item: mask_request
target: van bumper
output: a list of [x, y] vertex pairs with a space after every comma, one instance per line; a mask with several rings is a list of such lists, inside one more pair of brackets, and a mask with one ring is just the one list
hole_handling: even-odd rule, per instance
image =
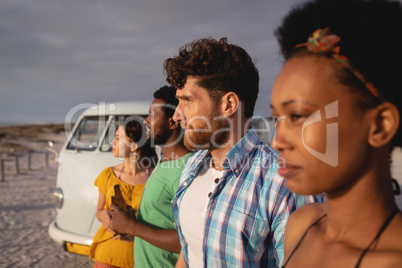
[[60, 244], [61, 245], [65, 245], [66, 241], [68, 243], [77, 244], [90, 247], [89, 246], [92, 244], [93, 238], [72, 233], [67, 232], [62, 230], [58, 228], [56, 221], [52, 221], [49, 226], [48, 231], [49, 236], [56, 242]]

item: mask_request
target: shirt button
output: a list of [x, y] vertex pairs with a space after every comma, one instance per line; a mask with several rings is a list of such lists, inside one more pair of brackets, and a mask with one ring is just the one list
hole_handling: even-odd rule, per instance
[[187, 181], [183, 182], [183, 186], [187, 186], [187, 182], [185, 182]]
[[240, 172], [239, 171], [237, 168], [235, 171], [236, 174]]
[[217, 178], [213, 181], [217, 184], [219, 182], [219, 178]]
[[208, 197], [211, 197], [212, 196], [212, 192], [211, 191], [208, 195]]

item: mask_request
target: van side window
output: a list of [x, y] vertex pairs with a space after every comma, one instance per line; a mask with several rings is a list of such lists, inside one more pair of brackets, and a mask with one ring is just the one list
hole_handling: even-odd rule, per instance
[[97, 148], [99, 141], [100, 137], [104, 131], [107, 120], [108, 119], [104, 117], [94, 116], [89, 117], [84, 117], [79, 124], [74, 133], [67, 146], [66, 150], [78, 150], [93, 151]]

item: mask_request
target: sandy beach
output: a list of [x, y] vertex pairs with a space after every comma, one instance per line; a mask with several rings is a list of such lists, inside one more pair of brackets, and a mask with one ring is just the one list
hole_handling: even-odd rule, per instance
[[[5, 169], [5, 181], [0, 182], [0, 267], [7, 267], [11, 268], [24, 267], [93, 267], [93, 261], [87, 257], [66, 252], [62, 247], [51, 239], [48, 234], [48, 226], [53, 218], [54, 207], [52, 197], [52, 189], [56, 186], [57, 165], [51, 153], [49, 157], [48, 168], [46, 168], [44, 149], [47, 144], [47, 140], [53, 140], [55, 150], [60, 150], [66, 138], [64, 133], [53, 133], [51, 125], [42, 127], [43, 132], [35, 132], [36, 127], [8, 129], [12, 135], [4, 135], [4, 128], [0, 128], [1, 138], [1, 154], [4, 159], [10, 154], [10, 149], [20, 155], [19, 160], [20, 174], [14, 174], [15, 168], [13, 162], [6, 162]], [[32, 163], [32, 170], [27, 169], [27, 152], [31, 151]]]
[[[93, 267], [93, 262], [88, 257], [65, 252], [62, 247], [51, 239], [48, 234], [48, 225], [54, 218], [53, 214], [54, 208], [52, 197], [52, 190], [56, 184], [57, 164], [54, 160], [54, 156], [50, 155], [48, 167], [46, 167], [45, 154], [45, 149], [48, 140], [53, 140], [55, 150], [60, 150], [66, 138], [62, 126], [53, 125], [9, 128], [0, 127], [0, 153], [3, 158], [9, 158], [12, 152], [19, 154], [19, 174], [14, 174], [15, 167], [12, 161], [5, 164], [5, 174], [4, 181], [0, 181], [0, 267], [8, 267], [12, 268], [25, 267]], [[400, 185], [402, 181], [402, 151], [398, 148], [393, 155], [393, 176], [399, 180]], [[28, 156], [29, 151], [32, 157], [32, 170], [28, 170]], [[398, 204], [402, 209], [402, 198], [398, 197]]]

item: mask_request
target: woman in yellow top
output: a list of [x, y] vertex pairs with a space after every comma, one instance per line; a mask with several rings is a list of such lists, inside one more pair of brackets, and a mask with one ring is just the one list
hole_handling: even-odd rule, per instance
[[119, 185], [126, 204], [132, 207], [135, 211], [138, 209], [144, 186], [157, 161], [157, 157], [155, 151], [146, 140], [145, 129], [143, 125], [136, 121], [130, 121], [125, 124], [118, 127], [115, 138], [111, 141], [113, 156], [124, 159], [124, 163], [104, 169], [97, 178], [94, 184], [98, 187], [99, 191], [98, 205], [96, 214], [97, 218], [102, 224], [95, 236], [91, 245], [89, 257], [95, 261], [95, 267], [134, 267], [133, 248], [133, 237], [128, 235], [120, 235], [117, 230], [113, 230], [110, 223], [110, 216], [109, 214], [111, 199], [115, 194], [114, 187], [117, 183]]

